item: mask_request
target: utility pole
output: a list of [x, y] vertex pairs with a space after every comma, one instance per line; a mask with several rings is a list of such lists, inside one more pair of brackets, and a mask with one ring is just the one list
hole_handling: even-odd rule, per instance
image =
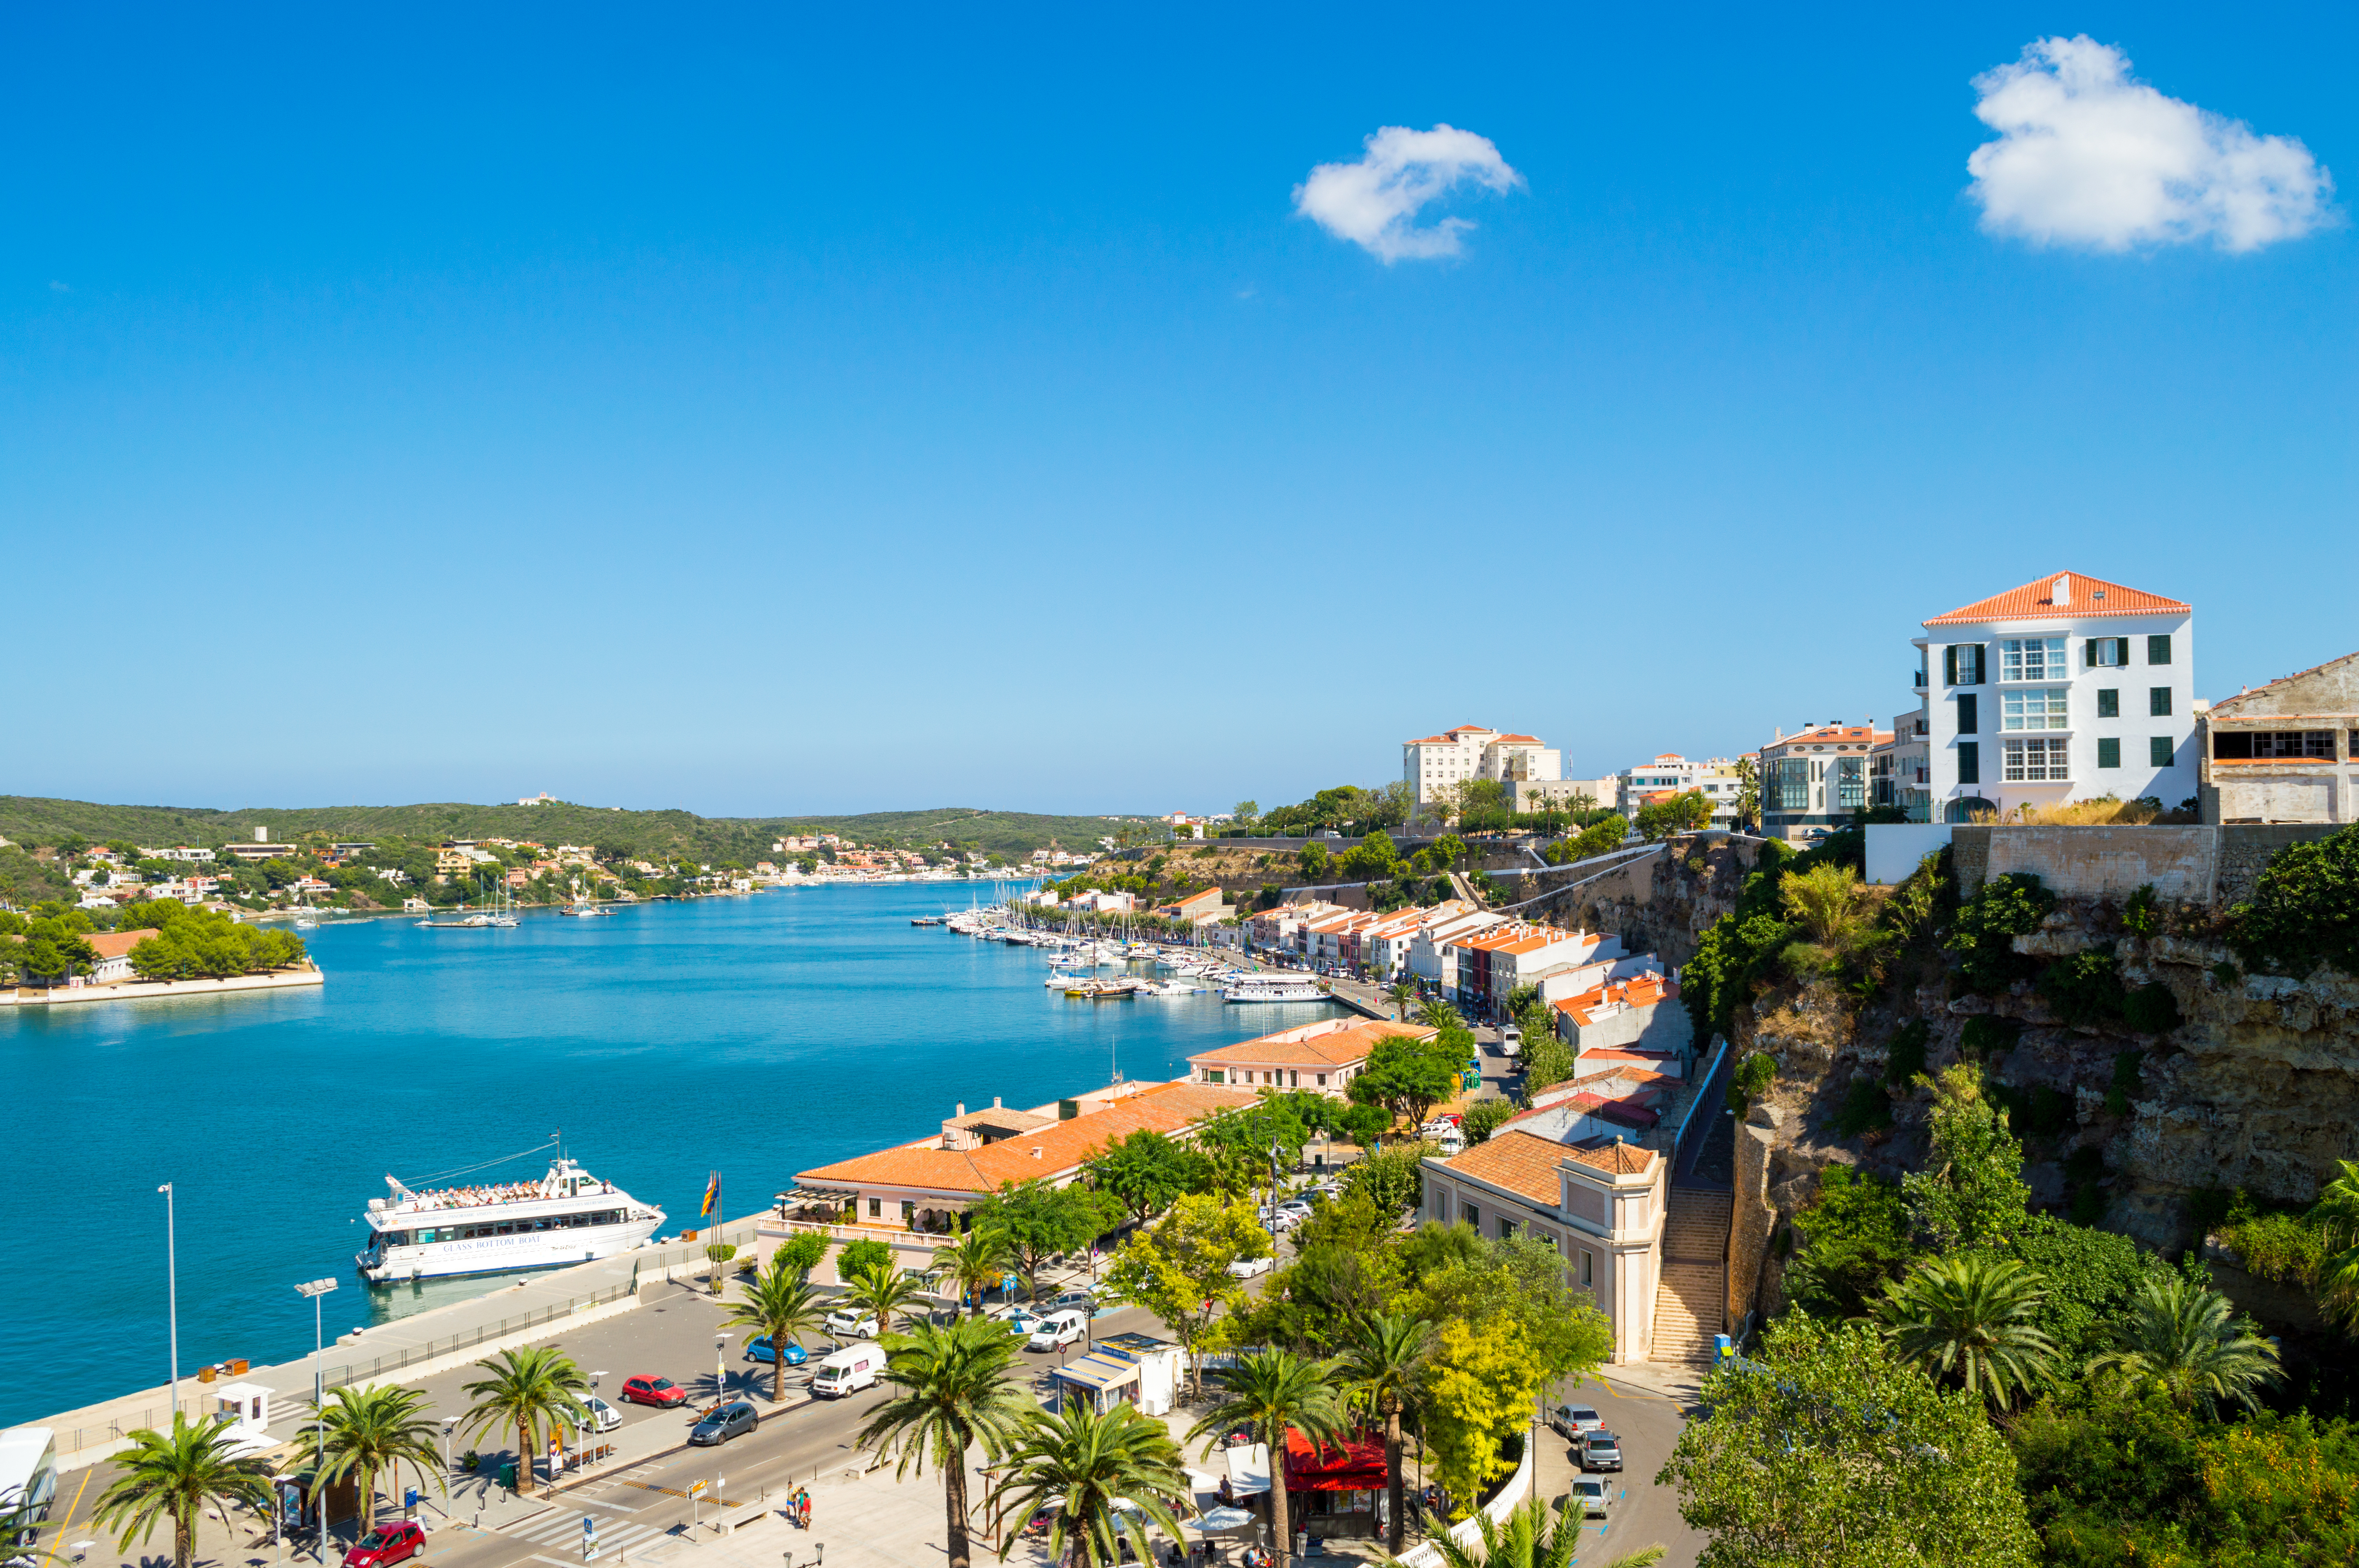
[[313, 1301], [315, 1308], [314, 1424], [318, 1444], [313, 1481], [319, 1524], [318, 1554], [324, 1564], [329, 1539], [328, 1498], [324, 1473], [324, 1422], [321, 1411], [324, 1400], [323, 1334], [323, 1296], [338, 1288], [338, 1281], [332, 1277], [296, 1284], [298, 1293]]
[[168, 1232], [168, 1307], [170, 1382], [170, 1407], [177, 1424], [178, 1415], [177, 1303], [175, 1192], [173, 1184], [167, 1183], [156, 1189], [167, 1198]]

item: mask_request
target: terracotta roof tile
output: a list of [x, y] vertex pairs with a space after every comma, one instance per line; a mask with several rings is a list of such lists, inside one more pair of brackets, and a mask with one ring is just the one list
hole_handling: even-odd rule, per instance
[[1643, 1174], [1650, 1169], [1656, 1158], [1655, 1152], [1619, 1141], [1611, 1142], [1592, 1141], [1566, 1148], [1564, 1152], [1570, 1158], [1613, 1174]]
[[[2080, 619], [2111, 616], [2188, 612], [2192, 607], [2179, 600], [2077, 573], [2056, 573], [1922, 622], [1927, 628], [2009, 620]], [[2057, 586], [2068, 579], [2068, 604], [2055, 603]]]
[[1381, 1041], [1393, 1037], [1432, 1038], [1438, 1032], [1432, 1028], [1388, 1021], [1365, 1021], [1304, 1039], [1288, 1040], [1281, 1037], [1297, 1032], [1288, 1031], [1190, 1055], [1190, 1065], [1235, 1063], [1308, 1064], [1347, 1064], [1364, 1059]]
[[1540, 1206], [1554, 1210], [1562, 1200], [1557, 1166], [1571, 1151], [1555, 1141], [1527, 1132], [1501, 1129], [1488, 1139], [1444, 1162], [1447, 1169], [1527, 1198]]

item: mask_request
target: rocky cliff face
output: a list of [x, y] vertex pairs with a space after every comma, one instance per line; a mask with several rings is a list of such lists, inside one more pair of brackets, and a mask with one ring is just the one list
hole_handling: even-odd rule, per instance
[[[1656, 953], [1673, 968], [1689, 962], [1703, 932], [1734, 908], [1745, 877], [1756, 867], [1758, 844], [1716, 838], [1673, 839], [1658, 850], [1593, 879], [1573, 878], [1578, 884], [1532, 907], [1532, 915], [1621, 937], [1631, 954]], [[1513, 896], [1527, 899], [1567, 873], [1532, 879]]]
[[[2064, 1207], [2078, 1181], [2094, 1180], [2105, 1226], [2160, 1248], [2190, 1245], [2185, 1200], [2199, 1188], [2240, 1186], [2267, 1199], [2310, 1202], [2341, 1159], [2359, 1158], [2359, 981], [2324, 969], [2303, 979], [2242, 975], [2200, 911], [2180, 911], [2178, 934], [2142, 938], [2123, 929], [2121, 908], [2108, 901], [2064, 900], [2036, 932], [2012, 939], [2017, 953], [2055, 960], [2111, 943], [2125, 988], [2160, 983], [2175, 1000], [2181, 1022], [2162, 1034], [2140, 1034], [2121, 1022], [2069, 1023], [2028, 980], [1995, 998], [1955, 994], [1945, 967], [1929, 965], [1887, 996], [1857, 1010], [1832, 988], [1773, 989], [1738, 1013], [1739, 1047], [1770, 1053], [1779, 1064], [1767, 1114], [1745, 1130], [1764, 1149], [1754, 1164], [1759, 1193], [1738, 1193], [1739, 1214], [1751, 1204], [1767, 1235], [1810, 1203], [1824, 1165], [1840, 1159], [1894, 1177], [1921, 1162], [1926, 1094], [1896, 1098], [1891, 1127], [1846, 1139], [1831, 1123], [1855, 1079], [1883, 1077], [1895, 1037], [1914, 1020], [1926, 1023], [1926, 1072], [1980, 1052], [1993, 1081], [2015, 1095], [2034, 1202]], [[1777, 1305], [1776, 1249], [1764, 1244], [1748, 1298], [1731, 1303], [1735, 1312]]]

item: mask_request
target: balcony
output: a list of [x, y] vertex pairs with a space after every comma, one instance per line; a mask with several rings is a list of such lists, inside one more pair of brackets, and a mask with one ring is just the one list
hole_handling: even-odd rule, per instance
[[1913, 672], [1912, 686], [1916, 691], [1922, 692], [1927, 688], [1928, 672], [1921, 668]]

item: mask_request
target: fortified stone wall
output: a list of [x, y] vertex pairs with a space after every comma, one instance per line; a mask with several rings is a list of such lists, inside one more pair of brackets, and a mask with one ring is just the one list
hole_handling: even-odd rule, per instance
[[1972, 897], [1989, 878], [2022, 871], [2037, 875], [2058, 896], [2119, 901], [2147, 883], [2166, 902], [2223, 906], [2249, 898], [2268, 859], [2291, 841], [2325, 838], [2338, 829], [2332, 824], [2114, 827], [2074, 826], [1960, 825], [1951, 830], [1952, 862], [1962, 896]]

